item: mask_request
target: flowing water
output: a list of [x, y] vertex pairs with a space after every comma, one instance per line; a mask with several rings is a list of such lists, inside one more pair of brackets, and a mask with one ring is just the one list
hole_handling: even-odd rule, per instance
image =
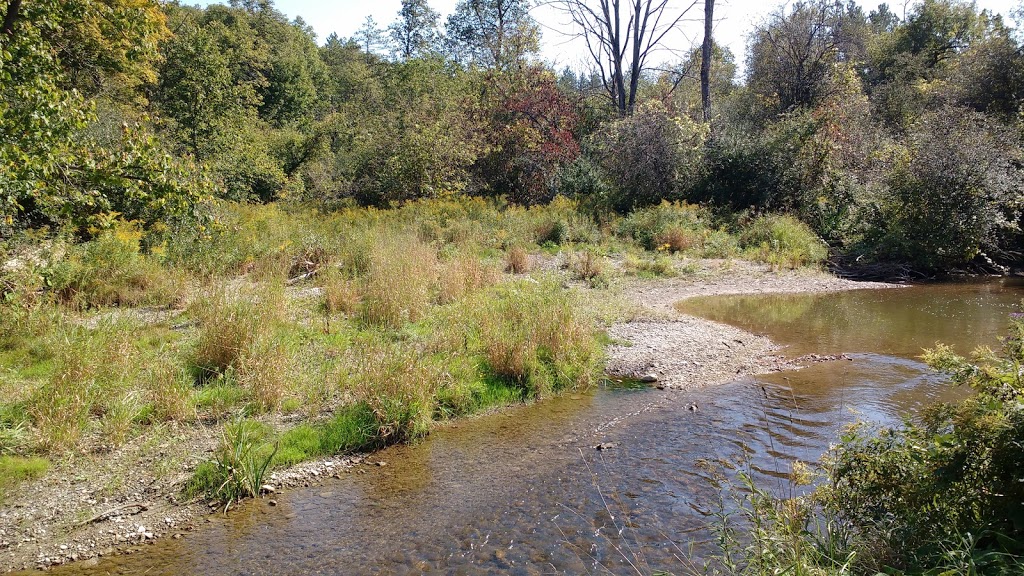
[[644, 565], [685, 574], [687, 554], [701, 555], [709, 517], [718, 507], [719, 492], [711, 486], [707, 462], [732, 461], [752, 471], [768, 487], [780, 486], [792, 460], [816, 461], [843, 424], [859, 419], [892, 424], [903, 414], [958, 394], [917, 360], [922, 348], [946, 341], [965, 354], [978, 345], [996, 345], [1010, 312], [1020, 309], [1024, 283], [1009, 279], [991, 282], [936, 285], [818, 295], [712, 297], [687, 301], [682, 310], [770, 336], [790, 355], [845, 353], [851, 358], [694, 391], [665, 391], [614, 385], [460, 422], [437, 432], [419, 444], [388, 449], [371, 458], [388, 466], [368, 466], [315, 488], [290, 491], [277, 497], [278, 507], [255, 500], [226, 516], [219, 516], [178, 540], [165, 539], [134, 554], [106, 559], [93, 568], [73, 565], [53, 570], [59, 574], [534, 574], [633, 573]]

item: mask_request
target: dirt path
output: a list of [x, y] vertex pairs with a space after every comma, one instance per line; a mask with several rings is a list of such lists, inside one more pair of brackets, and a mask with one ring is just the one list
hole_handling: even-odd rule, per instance
[[[216, 509], [204, 501], [178, 502], [181, 485], [198, 463], [209, 458], [218, 441], [219, 426], [161, 426], [114, 452], [55, 462], [43, 479], [25, 484], [0, 507], [0, 571], [40, 568], [72, 561], [95, 562], [97, 557], [130, 551], [162, 537], [175, 537], [208, 519]], [[610, 375], [637, 377], [653, 374], [665, 388], [689, 388], [725, 382], [743, 374], [761, 373], [793, 367], [792, 360], [780, 356], [769, 340], [729, 326], [676, 313], [673, 303], [696, 295], [783, 292], [821, 292], [890, 286], [883, 284], [850, 282], [820, 272], [800, 271], [773, 272], [766, 266], [743, 262], [699, 261], [683, 277], [642, 281], [627, 280], [622, 292], [627, 305], [638, 311], [637, 320], [612, 325], [608, 331], [615, 344], [609, 347], [607, 370]], [[276, 472], [270, 480], [277, 489], [314, 485], [322, 479], [352, 472], [378, 463], [358, 457], [337, 457]]]

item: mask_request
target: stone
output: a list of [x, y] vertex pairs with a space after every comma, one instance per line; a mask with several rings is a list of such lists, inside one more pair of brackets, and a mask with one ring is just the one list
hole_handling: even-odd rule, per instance
[[639, 381], [645, 383], [651, 383], [658, 382], [659, 378], [657, 374], [653, 373], [643, 374], [639, 379]]

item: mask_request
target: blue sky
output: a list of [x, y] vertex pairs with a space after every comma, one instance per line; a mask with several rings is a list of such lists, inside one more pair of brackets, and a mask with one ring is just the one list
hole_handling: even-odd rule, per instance
[[[275, 0], [276, 8], [290, 17], [300, 16], [317, 32], [320, 42], [333, 31], [344, 37], [351, 36], [361, 25], [367, 16], [372, 16], [382, 27], [392, 21], [400, 8], [401, 0], [376, 0], [369, 2], [362, 0]], [[746, 36], [755, 24], [761, 21], [771, 12], [782, 4], [776, 0], [717, 0], [715, 8], [716, 23], [715, 36], [719, 42], [730, 47], [741, 64]], [[562, 33], [571, 30], [563, 18], [551, 8], [534, 8], [533, 15], [542, 25], [542, 57], [557, 68], [568, 66], [578, 69], [589, 67], [583, 47]], [[701, 40], [703, 1], [689, 11], [688, 18], [694, 21], [686, 23], [681, 32], [670, 38], [668, 44], [671, 49], [683, 51]], [[1008, 16], [1011, 9], [1020, 4], [1020, 0], [978, 0], [977, 6]], [[453, 10], [458, 0], [430, 0], [431, 6], [442, 14], [442, 22]], [[900, 13], [903, 9], [902, 0], [888, 0], [894, 12]], [[878, 4], [878, 0], [859, 0], [860, 4], [870, 9]], [[656, 60], [672, 60], [672, 53], [665, 52]], [[683, 0], [675, 4], [681, 8], [687, 6], [691, 0]], [[201, 1], [203, 5], [215, 2]]]

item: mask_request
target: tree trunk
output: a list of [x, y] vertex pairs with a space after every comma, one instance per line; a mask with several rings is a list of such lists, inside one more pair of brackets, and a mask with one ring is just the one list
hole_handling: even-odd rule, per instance
[[712, 106], [710, 88], [710, 74], [713, 42], [712, 38], [713, 30], [713, 14], [714, 0], [705, 0], [704, 17], [704, 38], [702, 48], [700, 78], [701, 85], [702, 115], [703, 121], [707, 123], [711, 123], [712, 113]]
[[0, 31], [2, 34], [2, 38], [0, 40], [10, 37], [14, 35], [14, 25], [19, 16], [22, 0], [9, 0], [7, 3], [7, 7]]

